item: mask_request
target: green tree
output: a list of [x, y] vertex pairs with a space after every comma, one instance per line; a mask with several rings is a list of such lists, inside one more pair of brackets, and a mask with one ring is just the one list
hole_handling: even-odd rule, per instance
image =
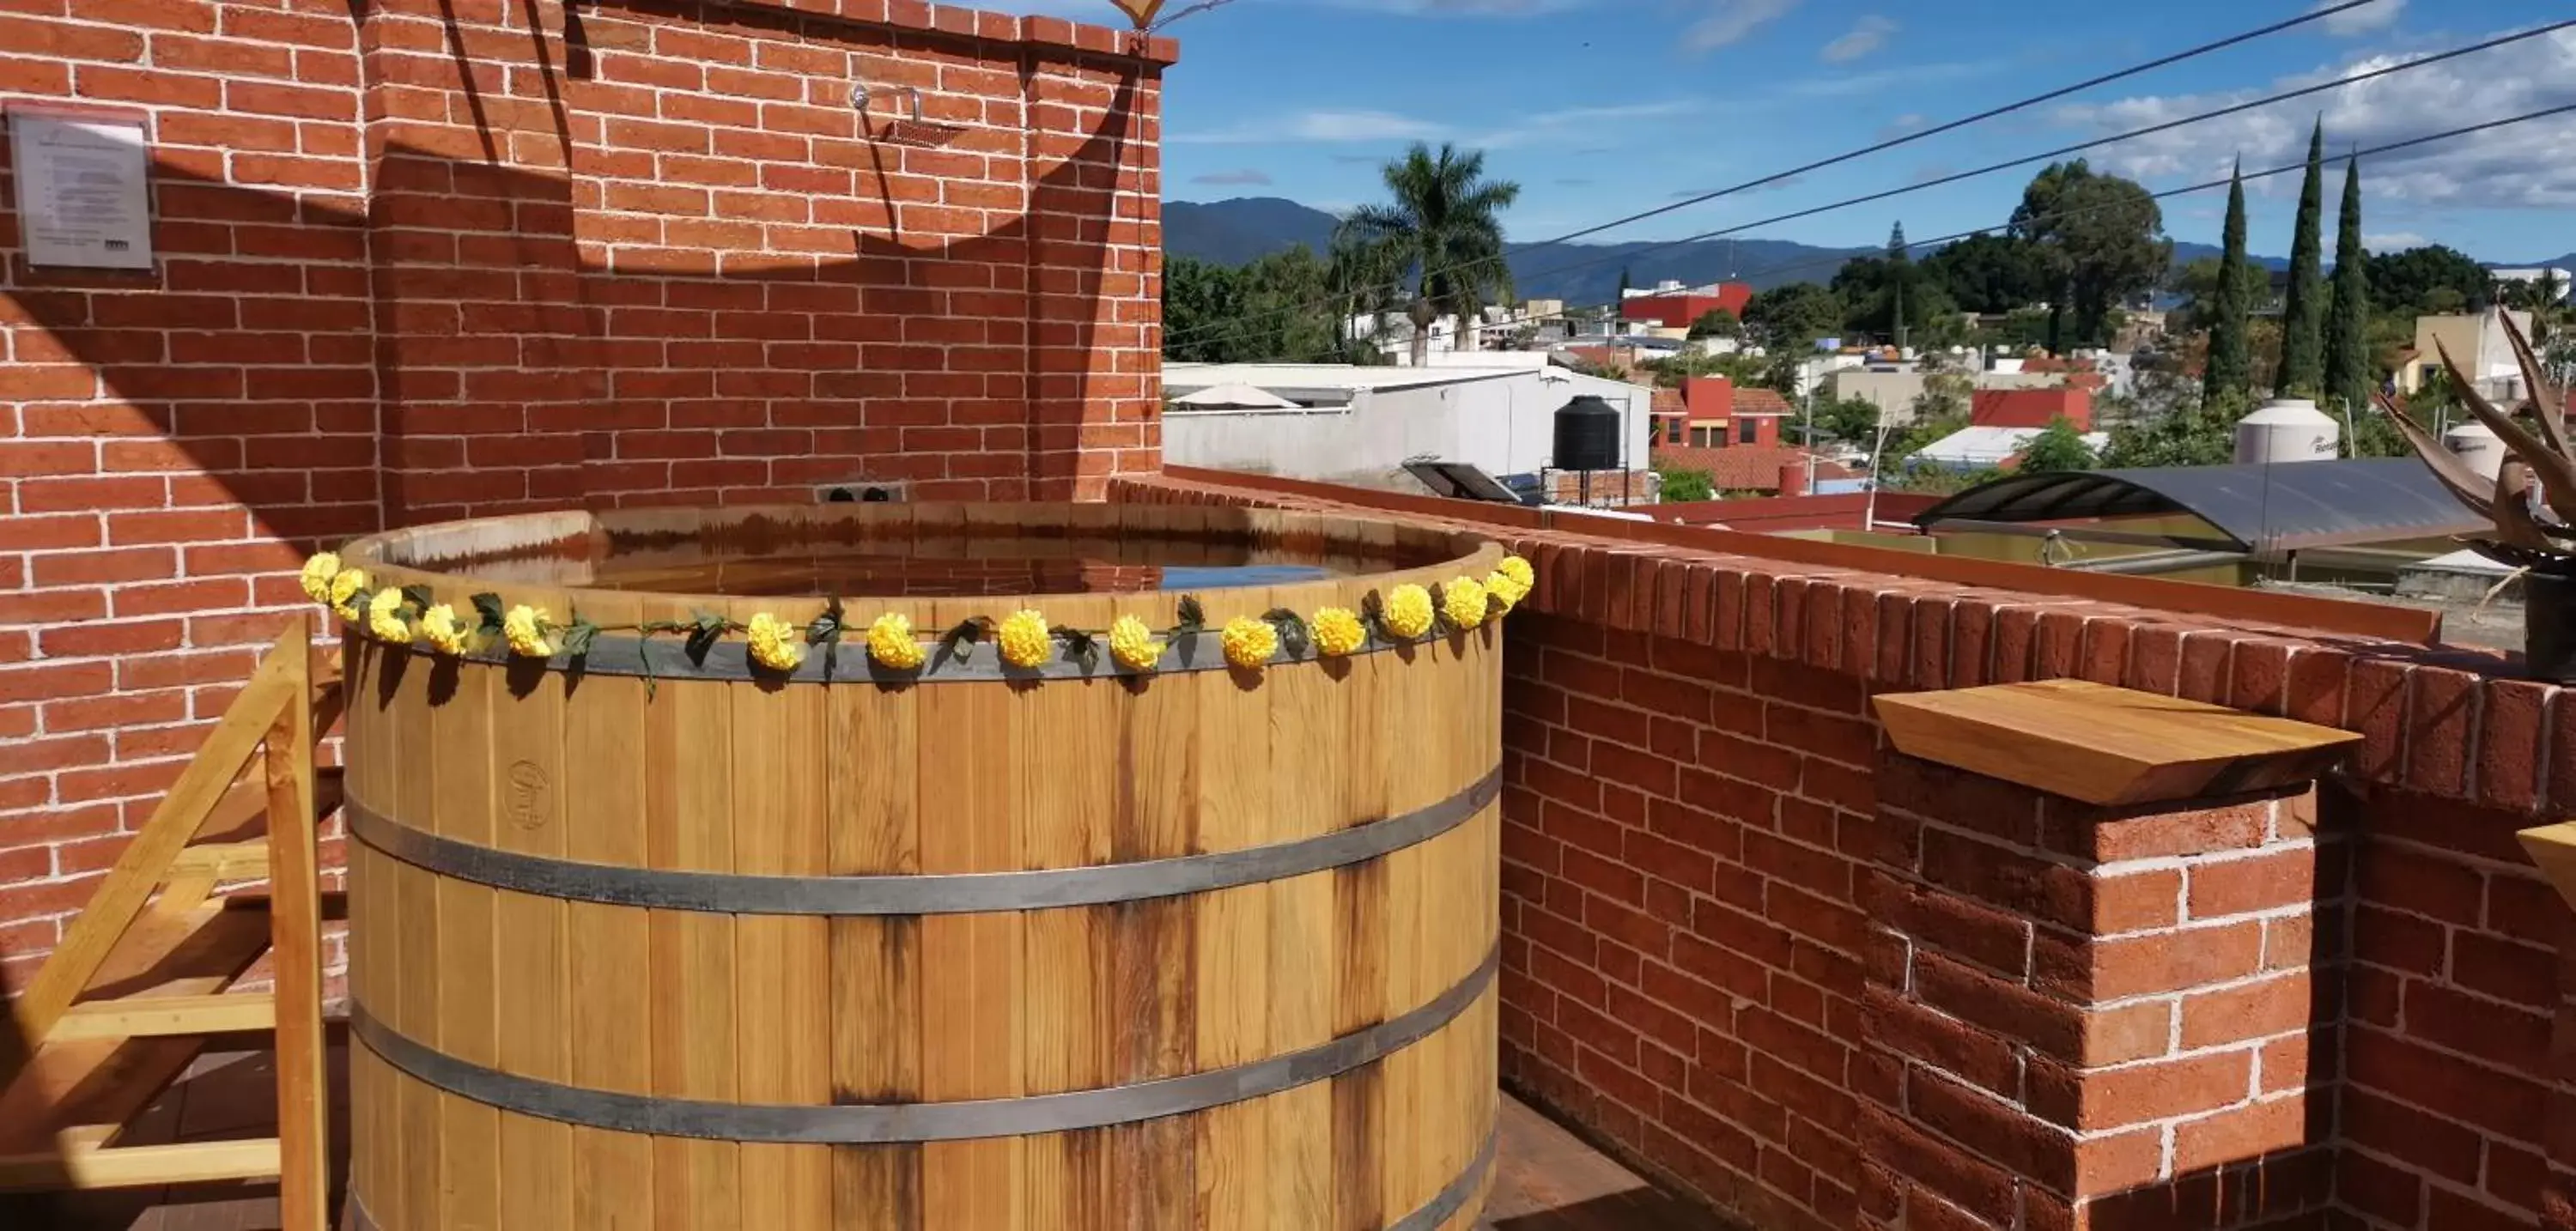
[[1666, 503], [1679, 503], [1708, 501], [1718, 498], [1708, 471], [1676, 468], [1657, 468], [1656, 472], [1661, 480], [1659, 500]]
[[1805, 352], [1817, 339], [1838, 333], [1844, 324], [1844, 303], [1833, 291], [1809, 282], [1798, 282], [1775, 287], [1756, 294], [1746, 307], [1744, 318], [1766, 348], [1776, 352], [1786, 350]]
[[2223, 248], [2209, 323], [2209, 355], [2203, 376], [2203, 402], [2247, 396], [2251, 380], [2251, 355], [2248, 322], [2249, 315], [2246, 205], [2240, 166], [2232, 180], [2223, 233]]
[[[2178, 332], [2208, 333], [2221, 318], [2220, 291], [2223, 260], [2215, 255], [2192, 260], [2175, 271], [2168, 288], [2185, 302], [2171, 320], [2169, 327]], [[2260, 266], [2249, 262], [2239, 270], [2239, 302], [2250, 305], [2262, 301], [2269, 293], [2269, 274]]]
[[2275, 389], [2287, 396], [2317, 396], [2324, 388], [2323, 354], [2325, 309], [2322, 272], [2322, 221], [2323, 147], [2321, 119], [2314, 128], [2296, 220], [2287, 295], [2284, 306], [2282, 352]]
[[2492, 301], [2491, 277], [2477, 261], [2449, 247], [2434, 245], [2372, 256], [2367, 273], [2374, 301], [2386, 309], [2448, 313], [2483, 307]]
[[2047, 298], [2052, 290], [2045, 256], [2030, 240], [2008, 233], [1981, 233], [1943, 247], [1918, 263], [1927, 283], [1937, 286], [1950, 297], [1959, 310], [1984, 314], [2002, 314], [2024, 309]]
[[2012, 232], [2041, 246], [2052, 281], [2051, 350], [2062, 353], [2069, 344], [2101, 344], [2108, 341], [2107, 327], [2113, 309], [2127, 298], [2155, 287], [2171, 267], [2171, 242], [2164, 237], [2161, 210], [2153, 196], [2133, 180], [2094, 172], [2084, 159], [2045, 167], [2030, 183], [2012, 221]]
[[2092, 469], [2099, 463], [2097, 457], [2070, 420], [2061, 415], [2054, 418], [2049, 426], [2027, 444], [2020, 454], [2019, 473], [2043, 473]]
[[[1412, 272], [1416, 285], [1406, 312], [1413, 324], [1412, 357], [1416, 366], [1426, 366], [1431, 325], [1442, 315], [1454, 315], [1465, 327], [1487, 304], [1507, 302], [1514, 296], [1499, 215], [1516, 201], [1521, 188], [1514, 182], [1486, 179], [1482, 151], [1461, 151], [1445, 142], [1435, 155], [1427, 144], [1416, 142], [1405, 157], [1386, 163], [1381, 176], [1393, 201], [1363, 205], [1352, 211], [1341, 224], [1362, 242], [1381, 248], [1387, 259]], [[1462, 330], [1461, 346], [1472, 347], [1473, 330]]]
[[2127, 418], [2112, 428], [2100, 462], [2109, 469], [2217, 465], [2233, 461], [2235, 425], [2249, 407], [2243, 394], [2224, 394], [2215, 401], [2188, 396], [2184, 389], [2178, 389], [2170, 406]]
[[1867, 446], [1873, 443], [1882, 412], [1875, 403], [1860, 398], [1831, 398], [1816, 401], [1812, 417], [1815, 440], [1801, 442], [1810, 444], [1831, 441]]
[[1855, 258], [1841, 266], [1830, 286], [1847, 307], [1841, 326], [1849, 334], [1884, 338], [1902, 347], [1913, 337], [1929, 343], [1948, 340], [1959, 332], [1954, 326], [1960, 310], [1948, 292], [1911, 260], [1900, 223], [1893, 231], [1885, 255]]
[[1237, 272], [1233, 268], [1184, 256], [1171, 256], [1166, 259], [1162, 291], [1166, 359], [1182, 362], [1228, 362], [1240, 340], [1234, 329], [1242, 317]]
[[1724, 308], [1717, 308], [1701, 315], [1689, 328], [1688, 337], [1693, 340], [1708, 337], [1734, 338], [1743, 332], [1742, 324], [1734, 313]]
[[[2362, 239], [2362, 199], [2357, 157], [2348, 159], [2340, 209], [2331, 312], [2326, 332], [2324, 387], [2327, 399], [2347, 411], [2357, 426], [2365, 418], [2393, 432], [2369, 406], [2369, 394], [2375, 382], [2367, 335], [2371, 313], [2367, 255]], [[2361, 456], [2357, 431], [2351, 456]]]

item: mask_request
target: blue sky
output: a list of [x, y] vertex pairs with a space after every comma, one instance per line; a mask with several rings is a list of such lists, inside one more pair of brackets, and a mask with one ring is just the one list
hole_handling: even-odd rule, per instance
[[[2164, 0], [2150, 5], [2028, 0], [1234, 0], [1171, 27], [1184, 56], [1165, 78], [1165, 196], [1184, 201], [1270, 194], [1334, 210], [1377, 197], [1376, 166], [1414, 139], [1451, 140], [1488, 150], [1490, 171], [1524, 186], [1508, 221], [1514, 241], [1537, 240], [1810, 161], [2323, 6], [2326, 0]], [[1694, 206], [1602, 237], [1651, 240], [1699, 233], [2119, 132], [2576, 15], [2566, 0], [2378, 0], [2323, 22], [1768, 188]], [[2323, 113], [2331, 147], [2369, 146], [2576, 101], [2576, 29], [2488, 52], [2098, 151], [2093, 160], [2163, 190], [2219, 176], [2240, 152], [2250, 169], [2298, 161], [2311, 119]], [[2576, 250], [2576, 114], [2365, 162], [2365, 231], [2379, 248], [2443, 241], [2490, 260], [2534, 259]], [[2030, 172], [2011, 171], [1748, 233], [1818, 244], [1876, 244], [1898, 220], [1918, 239], [2001, 223]], [[2298, 181], [2288, 176], [2254, 190], [2253, 247], [2285, 254]], [[2223, 193], [2167, 201], [2167, 229], [2179, 239], [2216, 242]], [[1123, 22], [1107, 0], [984, 0], [990, 6]]]

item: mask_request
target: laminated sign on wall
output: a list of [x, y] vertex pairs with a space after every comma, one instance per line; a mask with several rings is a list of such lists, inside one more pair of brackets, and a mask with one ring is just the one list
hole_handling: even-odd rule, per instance
[[27, 261], [34, 266], [149, 270], [153, 266], [148, 188], [148, 149], [143, 120], [12, 108], [9, 123], [17, 187], [17, 209]]

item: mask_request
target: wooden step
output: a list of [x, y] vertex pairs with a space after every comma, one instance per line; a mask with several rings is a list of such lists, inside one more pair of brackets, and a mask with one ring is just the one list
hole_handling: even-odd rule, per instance
[[278, 1139], [270, 1138], [102, 1148], [75, 1139], [51, 1152], [0, 1156], [0, 1191], [111, 1189], [277, 1177], [280, 1171], [281, 1149]]
[[238, 993], [132, 998], [76, 1004], [59, 1019], [49, 1041], [119, 1039], [273, 1029], [276, 1023], [275, 997], [267, 994]]
[[195, 877], [217, 882], [265, 879], [268, 873], [268, 848], [264, 838], [234, 842], [212, 843], [189, 847], [182, 850], [172, 864], [170, 880]]

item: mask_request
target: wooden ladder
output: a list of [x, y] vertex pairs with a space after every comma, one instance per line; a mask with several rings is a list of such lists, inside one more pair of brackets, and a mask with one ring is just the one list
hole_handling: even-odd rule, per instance
[[[119, 1188], [276, 1177], [284, 1231], [326, 1231], [329, 1178], [320, 930], [325, 908], [316, 865], [317, 820], [338, 806], [338, 773], [316, 770], [315, 741], [336, 722], [343, 700], [336, 654], [316, 655], [309, 614], [296, 615], [13, 1008], [24, 1052], [0, 1055], [0, 1192]], [[278, 1134], [276, 1138], [120, 1146], [127, 1124], [183, 1074], [215, 1033], [274, 1032]], [[226, 991], [265, 952], [273, 953], [273, 992]], [[219, 882], [267, 879], [266, 894], [213, 894]]]

